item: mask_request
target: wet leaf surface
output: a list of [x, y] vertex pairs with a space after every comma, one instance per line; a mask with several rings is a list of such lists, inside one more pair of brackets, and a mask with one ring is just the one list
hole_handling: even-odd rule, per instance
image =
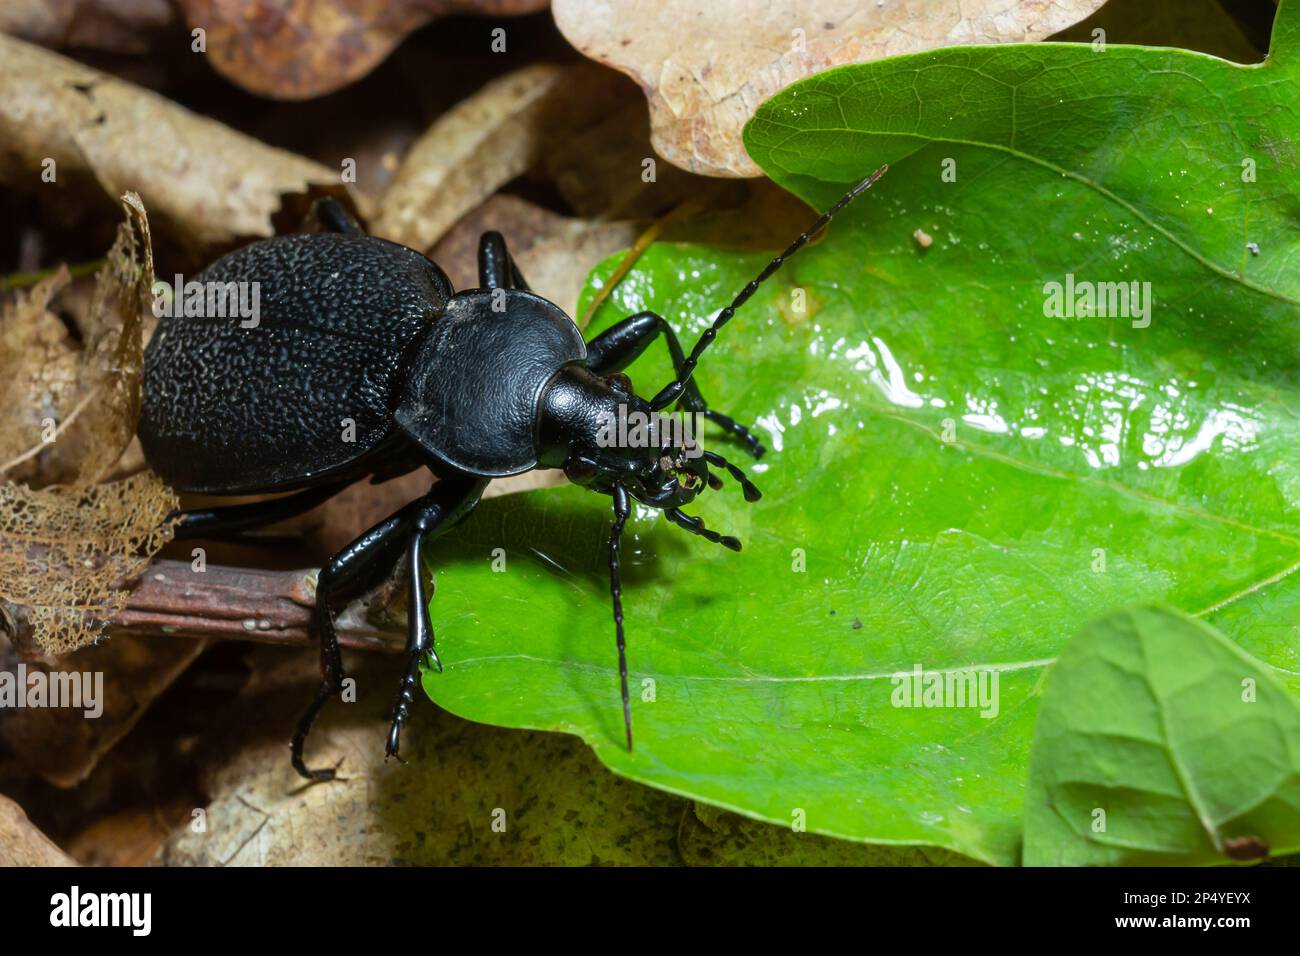
[[[687, 536], [639, 508], [630, 522], [625, 586], [637, 751], [623, 750], [606, 568], [607, 503], [573, 486], [487, 503], [434, 552], [439, 588], [431, 606], [445, 674], [426, 674], [425, 688], [439, 704], [474, 720], [579, 733], [617, 773], [786, 826], [802, 812], [810, 830], [859, 840], [932, 844], [1001, 864], [1018, 860], [1026, 772], [1044, 670], [1084, 622], [1133, 601], [1161, 601], [1206, 619], [1300, 690], [1295, 621], [1300, 618], [1300, 397], [1294, 179], [1300, 4], [1281, 7], [1271, 62], [1254, 68], [1169, 50], [1056, 46], [958, 49], [834, 71], [795, 87], [761, 110], [748, 135], [752, 154], [773, 176], [821, 208], [883, 160], [892, 171], [737, 317], [700, 367], [699, 382], [714, 406], [758, 425], [773, 451], [753, 473], [767, 497], [746, 506], [732, 482], [690, 510], [746, 543], [739, 556]], [[611, 297], [594, 327], [647, 307], [664, 313], [690, 341], [765, 260], [696, 247], [654, 246]], [[975, 667], [999, 680], [996, 715], [970, 707], [895, 707], [893, 675], [918, 665], [934, 672]], [[1075, 282], [1151, 282], [1151, 315], [1048, 316], [1049, 286]], [[629, 370], [644, 395], [670, 378], [659, 348]], [[941, 181], [944, 158], [956, 159], [957, 181]], [[1243, 157], [1256, 160], [1255, 181], [1242, 182]], [[506, 572], [493, 572], [493, 548], [505, 549]]]

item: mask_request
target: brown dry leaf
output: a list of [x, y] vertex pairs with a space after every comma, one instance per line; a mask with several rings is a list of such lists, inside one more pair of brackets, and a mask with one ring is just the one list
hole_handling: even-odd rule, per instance
[[316, 866], [399, 864], [670, 864], [678, 861], [673, 839], [684, 801], [610, 775], [578, 739], [561, 735], [519, 732], [466, 722], [439, 712], [427, 701], [418, 701], [401, 740], [406, 765], [384, 760], [383, 741], [400, 666], [394, 658], [355, 657], [348, 674], [357, 680], [357, 702], [328, 706], [308, 745], [308, 762], [331, 766], [344, 756], [339, 781], [306, 787], [290, 767], [285, 742], [299, 710], [319, 680], [313, 655], [263, 648], [255, 652], [255, 677], [241, 698], [225, 712], [223, 739], [204, 739], [195, 754], [211, 767], [205, 788], [213, 797], [205, 812], [202, 829], [189, 825], [177, 830], [163, 856], [168, 865], [283, 865]]
[[[374, 234], [426, 251], [461, 218], [510, 181], [531, 170], [546, 168], [548, 182], [554, 181], [566, 198], [577, 197], [584, 218], [629, 216], [609, 202], [616, 199], [625, 207], [643, 189], [639, 159], [634, 159], [610, 171], [590, 135], [614, 111], [622, 111], [637, 92], [623, 77], [594, 63], [571, 65], [534, 64], [494, 80], [441, 116], [412, 147], [380, 203], [380, 211], [372, 226]], [[590, 180], [601, 180], [615, 174], [618, 184], [593, 185]], [[656, 202], [672, 201], [666, 190], [656, 194]], [[573, 185], [582, 178], [589, 180], [580, 189]], [[629, 182], [633, 186], [631, 196], [623, 193]], [[625, 138], [637, 143], [637, 136], [624, 134]]]
[[185, 802], [172, 801], [158, 806], [131, 809], [91, 819], [85, 827], [66, 841], [68, 852], [83, 865], [125, 867], [154, 865], [165, 844], [180, 821], [190, 819], [194, 801]]
[[[136, 724], [149, 706], [204, 649], [204, 642], [177, 638], [160, 641], [119, 634], [109, 641], [77, 651], [53, 666], [43, 661], [25, 662], [26, 673], [51, 672], [103, 674], [103, 682], [97, 694], [100, 716], [86, 720], [83, 708], [20, 708], [7, 711], [0, 723], [0, 743], [29, 770], [57, 787], [75, 787], [92, 772], [103, 755], [113, 748]], [[0, 670], [17, 674], [19, 655], [0, 641]]]
[[478, 287], [477, 251], [480, 237], [487, 230], [501, 231], [530, 288], [573, 316], [579, 294], [592, 269], [604, 258], [632, 244], [641, 228], [628, 220], [611, 222], [565, 217], [521, 198], [498, 193], [465, 216], [430, 250], [430, 256], [444, 268], [456, 289]]
[[112, 467], [133, 438], [139, 412], [144, 318], [153, 281], [152, 249], [147, 216], [138, 196], [130, 192], [121, 198], [127, 216], [96, 278], [87, 313], [79, 328], [85, 347], [74, 352], [60, 320], [49, 312], [50, 302], [68, 283], [67, 269], [61, 269], [0, 313], [0, 365], [11, 374], [0, 385], [0, 399], [9, 416], [0, 426], [0, 472], [15, 480], [91, 484]]
[[[32, 192], [70, 187], [115, 197], [131, 189], [139, 193], [153, 216], [177, 234], [199, 244], [227, 242], [237, 237], [272, 235], [271, 215], [280, 208], [283, 195], [305, 191], [313, 183], [327, 186], [338, 182], [338, 173], [299, 156], [269, 146], [183, 108], [151, 92], [12, 37], [0, 36], [0, 167], [0, 181]], [[55, 183], [41, 180], [48, 159], [54, 161]]]
[[565, 86], [566, 67], [536, 63], [493, 81], [443, 115], [417, 141], [408, 152], [399, 171], [380, 202], [378, 214], [371, 226], [375, 235], [421, 250], [428, 249], [463, 215], [535, 163], [547, 133], [545, 122], [551, 97]]
[[[6, 372], [0, 379], [0, 406], [4, 416], [0, 423], [0, 464], [13, 461], [44, 440], [76, 403], [82, 367], [81, 355], [62, 321], [50, 309], [51, 302], [70, 282], [66, 268], [61, 268], [25, 293], [21, 292], [0, 313], [0, 367]], [[75, 475], [76, 461], [58, 462], [53, 455], [71, 449], [72, 441], [51, 444], [46, 451], [11, 468], [7, 473], [12, 479], [45, 484]]]
[[94, 399], [85, 412], [85, 427], [95, 440], [87, 443], [86, 455], [80, 463], [76, 483], [84, 486], [98, 480], [114, 465], [133, 438], [140, 413], [143, 362], [144, 316], [151, 303], [154, 278], [152, 246], [147, 214], [138, 194], [128, 193], [120, 197], [127, 214], [106, 257], [105, 264], [97, 274], [84, 336], [84, 365], [98, 373], [92, 383], [88, 376], [82, 377], [82, 386]]
[[[148, 219], [138, 196], [129, 194], [121, 198], [127, 215], [97, 277], [82, 335], [86, 344], [77, 360], [74, 381], [51, 393], [49, 380], [31, 366], [49, 357], [47, 350], [13, 354], [15, 373], [36, 390], [16, 397], [23, 406], [51, 410], [53, 448], [38, 435], [28, 451], [10, 459], [4, 467], [67, 451], [57, 438], [69, 425], [79, 428], [84, 440], [72, 445], [79, 457], [60, 463], [75, 484], [36, 490], [9, 480], [0, 485], [0, 600], [7, 602], [8, 632], [29, 634], [47, 654], [64, 654], [98, 640], [109, 618], [126, 604], [125, 583], [142, 572], [151, 558], [172, 535], [166, 517], [178, 506], [176, 496], [155, 476], [146, 472], [111, 484], [93, 485], [116, 462], [132, 439], [139, 414], [143, 316], [154, 276]], [[11, 322], [46, 323], [47, 295], [61, 283], [57, 280], [4, 319], [7, 330]], [[19, 415], [15, 434], [0, 442], [7, 449], [28, 438]]]
[[136, 54], [149, 52], [148, 32], [168, 27], [176, 17], [169, 0], [6, 0], [0, 8], [0, 32], [49, 47], [89, 48], [114, 52]]
[[446, 15], [473, 13], [496, 16], [512, 16], [545, 10], [548, 0], [179, 0], [190, 26], [207, 32], [207, 51], [215, 68], [231, 81], [252, 92], [276, 99], [306, 99], [327, 94], [360, 79], [381, 63], [406, 35], [432, 20]]
[[20, 806], [5, 796], [0, 795], [0, 866], [11, 867], [50, 866], [75, 866], [79, 864], [61, 850], [32, 824]]
[[761, 172], [744, 151], [742, 129], [759, 104], [793, 82], [835, 66], [961, 44], [1038, 41], [1077, 22], [1101, 7], [1105, 0], [927, 0], [923, 3], [869, 2], [862, 0], [795, 0], [758, 5], [746, 0], [668, 0], [650, 5], [631, 0], [553, 0], [554, 17], [562, 33], [582, 54], [626, 72], [642, 86], [649, 100], [655, 150], [670, 162], [692, 172], [716, 176], [759, 176]]
[[573, 72], [582, 78], [567, 95], [598, 104], [579, 122], [567, 122], [562, 134], [551, 137], [542, 151], [542, 171], [578, 217], [608, 219], [653, 219], [713, 184], [671, 165], [658, 163], [649, 171], [646, 163], [656, 155], [650, 139], [650, 120], [646, 99], [639, 87], [619, 72], [590, 64]]

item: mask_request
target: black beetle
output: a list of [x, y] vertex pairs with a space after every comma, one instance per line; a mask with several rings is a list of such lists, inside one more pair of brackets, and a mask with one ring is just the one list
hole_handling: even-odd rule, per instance
[[[307, 511], [361, 477], [378, 483], [427, 465], [438, 479], [429, 492], [364, 533], [334, 556], [319, 573], [313, 624], [321, 643], [322, 685], [298, 726], [291, 745], [293, 767], [308, 779], [331, 780], [333, 769], [308, 770], [302, 759], [307, 734], [321, 708], [341, 687], [343, 669], [330, 604], [347, 592], [360, 593], [381, 583], [405, 552], [410, 590], [408, 654], [385, 751], [394, 756], [423, 661], [439, 669], [421, 572], [421, 546], [471, 513], [490, 479], [542, 468], [563, 468], [568, 479], [613, 498], [609, 559], [623, 709], [629, 750], [632, 738], [619, 573], [619, 539], [633, 499], [658, 509], [685, 530], [738, 551], [741, 544], [680, 511], [707, 485], [722, 486], [708, 464], [727, 470], [752, 502], [760, 495], [741, 470], [711, 450], [688, 456], [682, 442], [663, 439], [642, 448], [611, 447], [597, 436], [620, 411], [650, 415], [674, 404], [712, 420], [759, 457], [764, 449], [745, 427], [708, 407], [691, 376], [703, 351], [755, 290], [839, 211], [885, 172], [883, 166], [845, 195], [739, 293], [685, 356], [669, 323], [651, 311], [630, 316], [586, 343], [570, 316], [530, 291], [498, 232], [484, 233], [478, 250], [481, 288], [455, 293], [442, 269], [417, 251], [366, 235], [337, 202], [323, 199], [312, 210], [320, 231], [258, 241], [225, 256], [194, 278], [203, 284], [258, 283], [260, 311], [255, 324], [203, 316], [164, 317], [146, 350], [139, 434], [149, 466], [178, 490], [222, 495], [296, 491], [273, 500], [195, 511], [179, 516], [178, 537], [243, 531]], [[666, 341], [677, 376], [648, 402], [636, 396], [622, 371], [659, 335]]]

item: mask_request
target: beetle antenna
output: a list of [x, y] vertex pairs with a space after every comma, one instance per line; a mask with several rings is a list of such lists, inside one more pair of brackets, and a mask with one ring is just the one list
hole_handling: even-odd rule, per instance
[[711, 464], [726, 469], [735, 480], [741, 484], [745, 500], [749, 502], [755, 502], [761, 499], [761, 492], [748, 478], [742, 469], [730, 462], [718, 453], [705, 450], [704, 454], [705, 460]]
[[884, 165], [857, 184], [793, 241], [785, 251], [773, 259], [755, 279], [751, 281], [717, 317], [710, 328], [705, 330], [687, 358], [677, 371], [676, 379], [659, 392], [650, 403], [652, 410], [659, 411], [678, 400], [691, 377], [701, 355], [714, 340], [721, 329], [756, 291], [761, 284], [778, 270], [786, 260], [796, 253], [840, 211], [883, 176], [888, 169], [888, 165]]
[[676, 508], [667, 508], [663, 513], [673, 522], [685, 530], [737, 552], [741, 551], [741, 543], [738, 538], [728, 535], [722, 535], [706, 527], [702, 519], [698, 517], [687, 515]]
[[625, 724], [627, 749], [630, 753], [633, 748], [632, 726], [630, 708], [620, 574], [620, 541], [622, 532], [630, 511], [630, 507], [627, 492], [621, 484], [615, 483], [612, 490], [614, 510], [614, 520], [609, 543], [609, 559], [611, 590], [619, 664], [623, 713]]

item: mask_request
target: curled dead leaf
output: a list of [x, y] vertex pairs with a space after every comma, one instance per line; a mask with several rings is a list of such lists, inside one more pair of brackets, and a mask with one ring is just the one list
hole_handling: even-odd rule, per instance
[[377, 66], [412, 31], [434, 19], [459, 12], [511, 16], [544, 10], [548, 0], [179, 0], [190, 26], [206, 30], [207, 53], [214, 67], [231, 81], [259, 95], [286, 100], [306, 99], [327, 94], [360, 79]]
[[[615, 135], [605, 122], [612, 112], [623, 118], [637, 93], [624, 77], [591, 63], [572, 65], [534, 64], [494, 80], [441, 116], [411, 148], [383, 198], [373, 226], [374, 234], [426, 251], [459, 220], [503, 186], [531, 170], [546, 170], [548, 178], [585, 219], [632, 218], [629, 208], [646, 188], [641, 179], [641, 156], [629, 156], [622, 147], [612, 149], [614, 166], [605, 161], [598, 132]], [[670, 201], [675, 193], [666, 188], [654, 197], [655, 202]]]
[[48, 445], [44, 456], [32, 455], [20, 461], [31, 449], [38, 447], [76, 403], [82, 367], [81, 354], [60, 318], [51, 311], [51, 303], [70, 281], [67, 268], [61, 268], [25, 293], [20, 291], [0, 315], [0, 366], [6, 373], [0, 380], [0, 407], [6, 411], [0, 425], [0, 463], [10, 462], [9, 476], [19, 480], [47, 483], [75, 475], [76, 463], [54, 460], [54, 453], [71, 448], [72, 442]]
[[284, 195], [305, 191], [310, 184], [337, 184], [338, 173], [296, 155], [266, 145], [144, 89], [12, 37], [0, 36], [0, 143], [0, 182], [31, 191], [69, 188], [114, 198], [131, 189], [139, 193], [152, 214], [180, 236], [198, 244], [227, 242], [237, 237], [272, 235], [271, 215], [279, 209]]
[[925, 3], [864, 3], [859, 0], [818, 0], [812, 3], [780, 2], [758, 5], [746, 0], [669, 0], [651, 5], [628, 0], [553, 0], [554, 17], [563, 35], [585, 55], [629, 74], [644, 90], [649, 100], [655, 150], [674, 165], [704, 175], [753, 177], [762, 174], [743, 149], [742, 129], [759, 104], [795, 81], [835, 66], [961, 44], [1038, 41], [1079, 21], [1103, 5], [1104, 0], [929, 0]]
[[133, 437], [139, 412], [144, 320], [154, 276], [150, 231], [146, 213], [138, 195], [130, 192], [121, 199], [126, 216], [96, 278], [89, 307], [78, 331], [85, 347], [75, 350], [61, 321], [49, 311], [52, 299], [69, 284], [67, 269], [61, 269], [5, 309], [0, 318], [0, 365], [10, 373], [0, 385], [0, 398], [8, 415], [0, 425], [0, 473], [17, 480], [88, 485], [102, 477], [116, 462]]
[[440, 117], [409, 150], [396, 176], [382, 198], [372, 231], [377, 235], [420, 250], [429, 249], [459, 218], [527, 169], [537, 160], [547, 132], [545, 121], [549, 98], [563, 87], [567, 68], [551, 64], [534, 64], [493, 81]]

